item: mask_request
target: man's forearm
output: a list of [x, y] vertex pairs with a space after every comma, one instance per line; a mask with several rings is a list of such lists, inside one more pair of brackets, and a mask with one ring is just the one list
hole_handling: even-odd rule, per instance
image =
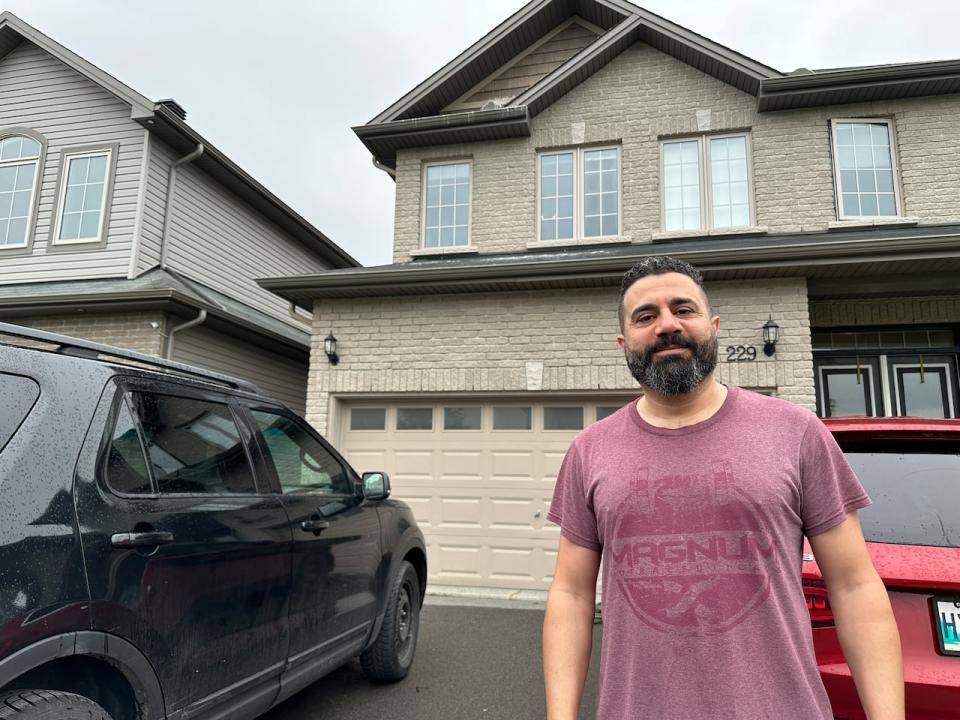
[[554, 589], [548, 596], [543, 633], [543, 660], [548, 720], [576, 720], [589, 665], [592, 644], [594, 601], [589, 598]]
[[886, 592], [879, 579], [835, 593], [831, 592], [830, 598], [836, 620], [838, 635], [845, 658], [849, 666], [868, 720], [904, 720], [904, 690], [901, 645], [898, 631]]

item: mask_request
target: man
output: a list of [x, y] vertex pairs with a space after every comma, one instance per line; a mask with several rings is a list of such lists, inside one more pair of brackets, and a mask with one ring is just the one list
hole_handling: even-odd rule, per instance
[[855, 511], [871, 502], [827, 430], [811, 412], [794, 404], [720, 384], [715, 379], [719, 318], [712, 315], [700, 274], [687, 263], [664, 256], [642, 260], [625, 274], [621, 287], [619, 343], [628, 366], [644, 391], [640, 399], [578, 434], [565, 457], [548, 517], [562, 528], [555, 577], [548, 596], [543, 643], [548, 720], [573, 720], [577, 714], [590, 657], [596, 581], [603, 553], [603, 633], [597, 718], [601, 720], [829, 720], [833, 715], [815, 664], [810, 626], [801, 588], [802, 539], [806, 533], [825, 578], [843, 649], [869, 720], [904, 719], [902, 667], [899, 638], [885, 590], [869, 559]]

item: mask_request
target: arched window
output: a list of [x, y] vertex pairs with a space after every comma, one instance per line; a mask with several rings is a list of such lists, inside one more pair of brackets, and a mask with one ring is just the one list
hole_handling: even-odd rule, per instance
[[41, 151], [41, 144], [33, 138], [23, 135], [10, 135], [0, 140], [0, 248], [22, 247], [28, 244], [27, 232], [32, 214], [35, 183], [39, 166]]

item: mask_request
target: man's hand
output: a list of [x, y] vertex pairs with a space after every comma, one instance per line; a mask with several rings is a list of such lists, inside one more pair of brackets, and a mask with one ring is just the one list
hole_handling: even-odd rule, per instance
[[870, 560], [856, 512], [851, 512], [841, 524], [823, 533], [809, 538], [811, 547], [824, 578], [835, 617], [838, 635], [845, 658], [849, 666], [868, 720], [903, 720], [905, 714], [902, 658], [899, 634], [886, 591]]
[[561, 536], [554, 578], [548, 596], [543, 631], [543, 662], [548, 720], [576, 720], [589, 665], [591, 651], [597, 576], [600, 564], [600, 553], [578, 545]]

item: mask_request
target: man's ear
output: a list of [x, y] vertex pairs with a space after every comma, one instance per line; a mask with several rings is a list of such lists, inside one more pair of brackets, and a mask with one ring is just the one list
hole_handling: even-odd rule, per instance
[[625, 339], [623, 335], [619, 334], [616, 339], [617, 339], [617, 344], [622, 352], [625, 348]]
[[713, 326], [715, 333], [718, 333], [720, 326], [720, 316], [713, 316], [711, 319], [711, 323]]

